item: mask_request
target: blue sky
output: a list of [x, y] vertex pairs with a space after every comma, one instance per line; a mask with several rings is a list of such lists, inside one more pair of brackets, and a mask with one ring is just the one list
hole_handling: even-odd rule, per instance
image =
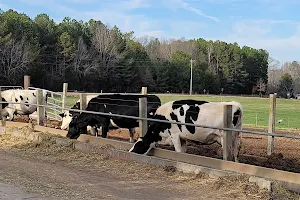
[[5, 11], [10, 8], [20, 12], [24, 12], [33, 18], [40, 13], [46, 13], [58, 23], [66, 16], [80, 20], [86, 21], [91, 18], [101, 21], [112, 26], [116, 25], [123, 31], [134, 31], [137, 37], [147, 35], [162, 38], [200, 38], [216, 40], [220, 40], [228, 42], [236, 42], [241, 46], [246, 45], [255, 48], [262, 48], [267, 50], [270, 54], [270, 56], [282, 62], [295, 60], [300, 61], [300, 17], [299, 12], [300, 0], [191, 0], [82, 0], [0, 0], [0, 8]]

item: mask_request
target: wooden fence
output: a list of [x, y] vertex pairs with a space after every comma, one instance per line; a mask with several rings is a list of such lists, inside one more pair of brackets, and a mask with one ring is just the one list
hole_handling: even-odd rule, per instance
[[[224, 128], [219, 130], [223, 130], [223, 139], [224, 143], [223, 148], [223, 159], [233, 161], [234, 156], [233, 155], [233, 141], [232, 139], [234, 131], [239, 131], [237, 130], [232, 130], [231, 124], [232, 124], [232, 105], [225, 105], [223, 114], [224, 120]], [[275, 123], [276, 95], [270, 93], [269, 125], [268, 128], [268, 133], [272, 135], [268, 135], [268, 155], [274, 154], [274, 136], [285, 137], [275, 133]], [[43, 125], [45, 117], [45, 112], [44, 112], [47, 107], [52, 107], [56, 105], [52, 105], [48, 106], [42, 97], [42, 93], [43, 89], [30, 87], [30, 76], [24, 76], [24, 89], [32, 88], [37, 90], [37, 121], [38, 125]], [[139, 98], [139, 123], [140, 135], [141, 137], [145, 135], [147, 131], [148, 126], [147, 113], [147, 98]], [[66, 107], [68, 88], [68, 83], [63, 83], [63, 91], [61, 95], [61, 106], [56, 106], [59, 110], [64, 111]], [[80, 93], [80, 101], [81, 111], [85, 109], [87, 105], [87, 93]], [[141, 93], [147, 95], [147, 88], [143, 86]], [[255, 133], [250, 131], [240, 130], [242, 132]], [[0, 111], [1, 113], [2, 106], [0, 106]], [[259, 134], [257, 131], [255, 134]], [[1, 98], [1, 92], [0, 95]], [[266, 133], [263, 134], [266, 135]]]

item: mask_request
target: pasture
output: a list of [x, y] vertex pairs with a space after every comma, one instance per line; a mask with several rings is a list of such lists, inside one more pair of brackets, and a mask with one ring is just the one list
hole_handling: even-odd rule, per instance
[[[185, 95], [177, 95], [169, 94], [171, 95], [161, 94], [163, 95], [157, 94], [163, 103], [174, 100], [183, 99], [193, 99], [198, 100], [217, 101], [215, 102], [224, 101], [237, 101], [241, 103], [243, 107], [244, 111], [244, 124], [247, 125], [262, 127], [268, 127], [269, 103], [269, 98], [249, 97], [230, 96], [208, 95], [191, 95], [193, 96]], [[283, 120], [282, 123], [276, 123], [276, 129], [286, 128], [295, 129], [300, 129], [300, 101], [292, 99], [283, 99], [277, 98], [276, 107], [276, 122], [281, 119]], [[67, 99], [67, 106], [68, 108], [72, 107], [79, 98], [80, 97], [68, 96]]]

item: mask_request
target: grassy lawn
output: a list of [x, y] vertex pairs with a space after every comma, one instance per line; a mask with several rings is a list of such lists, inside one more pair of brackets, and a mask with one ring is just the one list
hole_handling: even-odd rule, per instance
[[[213, 95], [195, 95], [191, 96], [187, 95], [158, 95], [162, 102], [163, 103], [174, 100], [185, 99], [191, 99], [213, 101], [237, 101], [241, 103], [243, 107], [244, 111], [244, 124], [248, 124], [260, 126], [267, 126], [268, 122], [269, 98], [246, 97], [228, 96], [224, 97]], [[300, 101], [298, 100], [277, 99], [276, 117], [276, 121], [282, 118], [283, 122], [280, 124], [276, 123], [276, 128], [292, 128], [296, 129], [300, 128]], [[68, 96], [67, 101], [67, 106], [68, 108], [72, 107], [79, 98], [77, 97], [72, 97]]]

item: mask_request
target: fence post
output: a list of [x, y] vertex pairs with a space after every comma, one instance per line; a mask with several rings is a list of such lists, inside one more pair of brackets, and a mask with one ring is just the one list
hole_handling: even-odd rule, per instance
[[[139, 98], [139, 117], [142, 118], [147, 118], [147, 98], [143, 97], [145, 98]], [[139, 137], [144, 137], [147, 131], [148, 125], [148, 121], [146, 120], [139, 120]], [[147, 94], [147, 87], [142, 87], [142, 94], [145, 95]]]
[[80, 93], [80, 110], [85, 110], [87, 105], [87, 95], [84, 93]]
[[[6, 121], [5, 123], [5, 119], [6, 118], [2, 117], [2, 103], [0, 103], [0, 113], [1, 125], [3, 128], [6, 124], [5, 125]], [[2, 99], [1, 95], [2, 89], [0, 85], [0, 101], [2, 101]]]
[[[233, 146], [233, 131], [227, 131], [223, 130], [223, 160], [232, 161], [234, 161]], [[232, 105], [224, 105], [223, 120], [224, 126], [222, 127], [227, 128], [232, 128]]]
[[147, 93], [147, 87], [142, 87], [142, 92], [140, 92], [144, 95], [148, 94]]
[[43, 97], [43, 91], [42, 89], [38, 89], [37, 92], [37, 124], [41, 126], [45, 125], [44, 124], [45, 114], [45, 107], [40, 106], [42, 105], [45, 105], [45, 99]]
[[[268, 134], [269, 133], [275, 133], [275, 123], [276, 105], [276, 95], [274, 94], [270, 94], [270, 98], [269, 113]], [[267, 153], [268, 155], [272, 155], [274, 152], [274, 136], [268, 136], [268, 146]]]
[[258, 126], [258, 116], [256, 112], [256, 126]]
[[66, 101], [68, 88], [68, 83], [63, 83], [63, 87], [62, 100], [62, 112], [64, 112], [64, 109], [66, 105]]
[[24, 77], [24, 90], [28, 90], [30, 85], [30, 76], [26, 75]]

